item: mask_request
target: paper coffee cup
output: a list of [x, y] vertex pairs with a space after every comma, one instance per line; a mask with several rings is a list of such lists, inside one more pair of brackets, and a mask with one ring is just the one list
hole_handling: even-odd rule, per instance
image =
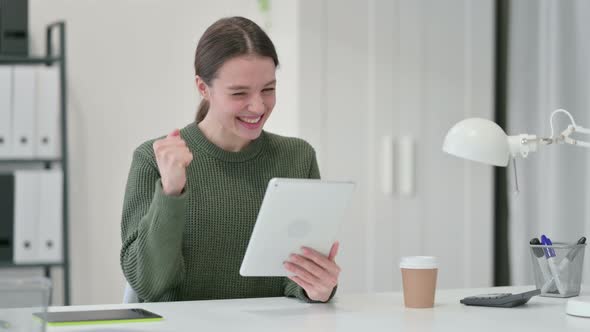
[[434, 306], [434, 302], [438, 267], [438, 262], [435, 256], [410, 256], [408, 257], [403, 257], [400, 262], [400, 267], [402, 275], [404, 302], [405, 306], [411, 308], [430, 308]]

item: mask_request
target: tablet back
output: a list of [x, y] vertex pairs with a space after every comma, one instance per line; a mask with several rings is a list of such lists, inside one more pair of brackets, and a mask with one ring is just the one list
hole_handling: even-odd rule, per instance
[[301, 246], [307, 246], [327, 255], [336, 237], [347, 210], [354, 188], [354, 183], [311, 179], [295, 179], [273, 178], [268, 185], [240, 270], [241, 276], [287, 276], [293, 274], [283, 268], [283, 263], [291, 253], [301, 253]]

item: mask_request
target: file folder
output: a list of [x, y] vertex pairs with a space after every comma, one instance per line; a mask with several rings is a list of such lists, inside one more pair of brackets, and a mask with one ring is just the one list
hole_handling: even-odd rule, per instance
[[45, 263], [62, 263], [62, 203], [63, 181], [63, 173], [61, 169], [45, 170], [40, 175], [40, 184], [39, 227], [39, 250], [38, 261]]
[[29, 35], [28, 31], [29, 21], [28, 17], [29, 9], [29, 0], [0, 0], [0, 55], [23, 56], [27, 56], [29, 51]]
[[12, 154], [14, 158], [30, 159], [34, 157], [34, 145], [35, 122], [36, 76], [36, 66], [15, 66], [13, 73], [13, 150]]
[[59, 67], [55, 66], [39, 66], [37, 73], [37, 86], [36, 117], [37, 123], [36, 128], [35, 153], [38, 158], [56, 159], [60, 157], [60, 111], [60, 86]]
[[18, 170], [14, 172], [15, 187], [14, 196], [14, 251], [14, 263], [20, 264], [27, 263], [35, 263], [38, 259], [39, 250], [38, 241], [38, 223], [40, 216], [40, 211], [39, 207], [40, 199], [39, 193], [40, 183], [40, 170]]
[[0, 174], [0, 262], [12, 262], [13, 258], [13, 232], [14, 210], [14, 176], [10, 173], [5, 174]]
[[9, 158], [11, 153], [12, 129], [12, 66], [0, 65], [0, 159], [4, 159]]

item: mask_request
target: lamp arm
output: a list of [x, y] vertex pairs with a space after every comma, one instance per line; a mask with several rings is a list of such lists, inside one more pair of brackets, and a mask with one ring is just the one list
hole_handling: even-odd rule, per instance
[[[536, 152], [538, 145], [567, 144], [590, 148], [590, 142], [577, 140], [571, 137], [572, 133], [590, 134], [590, 129], [577, 125], [571, 114], [565, 110], [561, 109], [553, 111], [550, 118], [551, 136], [547, 138], [537, 138], [535, 135], [523, 134], [512, 136], [508, 136], [510, 151], [511, 155], [513, 158], [519, 155], [526, 158], [529, 152]], [[571, 122], [565, 130], [558, 136], [554, 136], [554, 132], [553, 119], [557, 113], [565, 113], [569, 118]]]
[[534, 135], [524, 134], [519, 134], [521, 135], [508, 136], [508, 140], [510, 153], [513, 159], [519, 155], [526, 158], [530, 152], [536, 152], [538, 144], [542, 142], [543, 138], [538, 138]]
[[[590, 129], [577, 125], [571, 114], [565, 110], [559, 109], [552, 112], [550, 119], [551, 137], [545, 140], [558, 144], [562, 143], [590, 148], [590, 142], [582, 141], [577, 140], [570, 137], [574, 132], [585, 134], [590, 134]], [[554, 136], [554, 129], [553, 122], [554, 116], [558, 113], [562, 113], [566, 114], [570, 118], [571, 124], [558, 136]]]
[[590, 142], [582, 141], [571, 138], [570, 135], [571, 135], [575, 132], [586, 134], [590, 134], [590, 129], [585, 128], [577, 125], [569, 125], [568, 128], [561, 133], [560, 137], [557, 138], [558, 142], [563, 141], [563, 143], [568, 144], [580, 146], [588, 148], [590, 148]]
[[549, 137], [553, 138], [554, 136], [554, 129], [553, 120], [556, 114], [561, 113], [562, 113], [566, 114], [569, 118], [571, 122], [571, 126], [576, 126], [575, 120], [574, 120], [572, 115], [567, 111], [563, 109], [558, 109], [554, 111], [553, 111], [550, 116], [550, 120], [551, 136]]
[[[519, 192], [516, 164], [516, 157], [519, 155], [525, 158], [528, 156], [529, 152], [536, 152], [538, 145], [567, 144], [590, 148], [590, 142], [577, 140], [572, 138], [571, 135], [575, 133], [587, 134], [590, 135], [590, 129], [577, 125], [574, 120], [572, 115], [568, 111], [561, 109], [553, 111], [550, 118], [551, 136], [548, 138], [538, 138], [534, 135], [524, 134], [516, 135], [507, 137], [511, 158], [512, 156], [513, 167], [515, 179], [515, 193]], [[554, 136], [554, 129], [553, 122], [554, 116], [558, 113], [565, 113], [570, 118], [571, 124], [558, 136]]]
[[572, 129], [576, 132], [579, 132], [585, 134], [590, 134], [590, 129], [586, 128], [585, 128], [577, 125], [572, 127], [575, 129]]

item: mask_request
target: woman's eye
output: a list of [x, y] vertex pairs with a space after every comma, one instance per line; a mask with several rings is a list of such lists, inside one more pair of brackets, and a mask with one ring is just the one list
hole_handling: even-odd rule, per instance
[[238, 93], [233, 93], [232, 96], [243, 96], [247, 94], [244, 92], [236, 92]]
[[263, 89], [263, 92], [271, 92], [275, 90], [275, 88], [266, 88], [268, 89]]

